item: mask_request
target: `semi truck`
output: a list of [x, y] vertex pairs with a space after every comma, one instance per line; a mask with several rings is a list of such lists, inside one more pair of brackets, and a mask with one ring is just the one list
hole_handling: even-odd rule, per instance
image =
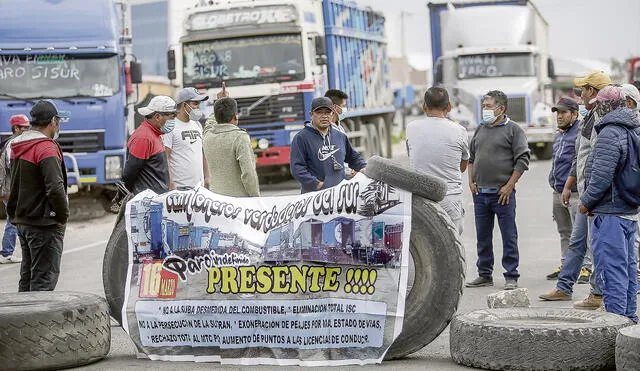
[[[394, 115], [393, 96], [388, 78], [384, 15], [367, 8], [358, 7], [355, 3], [338, 0], [244, 0], [238, 1], [205, 1], [186, 11], [185, 29], [178, 46], [168, 52], [169, 78], [181, 87], [194, 87], [215, 97], [224, 81], [232, 97], [237, 100], [239, 111], [239, 126], [247, 130], [251, 137], [256, 157], [259, 176], [289, 175], [290, 148], [291, 140], [308, 119], [312, 98], [323, 95], [327, 89], [339, 89], [348, 94], [347, 111], [343, 125], [354, 147], [366, 156], [376, 155], [391, 156], [391, 141], [390, 130]], [[206, 115], [212, 112], [213, 100], [208, 100], [203, 108]]]
[[[125, 157], [127, 136], [133, 128], [133, 104], [136, 98], [134, 84], [141, 80], [141, 70], [131, 53], [132, 44], [129, 5], [126, 0], [93, 0], [89, 2], [82, 0], [3, 0], [0, 5], [0, 102], [0, 135], [4, 139], [11, 135], [9, 117], [16, 114], [29, 114], [31, 108], [39, 99], [52, 99], [60, 111], [66, 111], [69, 117], [62, 121], [59, 139], [68, 173], [71, 198], [98, 200], [107, 208], [116, 190], [115, 183], [120, 179]], [[84, 211], [75, 210], [74, 215]]]
[[551, 110], [553, 99], [552, 81], [555, 77], [553, 63], [548, 54], [548, 25], [534, 4], [528, 0], [507, 0], [475, 1], [471, 0], [460, 2], [432, 2], [428, 4], [430, 20], [432, 54], [434, 69], [434, 82], [450, 90], [454, 107], [450, 118], [472, 127], [481, 122], [481, 99], [489, 90], [502, 90], [508, 97], [508, 116], [524, 128], [531, 151], [540, 159], [550, 159], [556, 127]]

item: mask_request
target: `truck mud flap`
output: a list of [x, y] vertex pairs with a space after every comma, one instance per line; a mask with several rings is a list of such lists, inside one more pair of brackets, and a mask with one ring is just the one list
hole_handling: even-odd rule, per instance
[[84, 365], [100, 360], [106, 356], [110, 349], [110, 339], [111, 333], [108, 309], [104, 299], [93, 294], [68, 292], [25, 292], [0, 294], [0, 370], [54, 370]]
[[631, 321], [625, 317], [605, 312], [568, 309], [533, 308], [521, 309], [511, 308], [509, 309], [487, 309], [456, 316], [451, 323], [450, 334], [450, 351], [454, 361], [465, 366], [496, 370], [590, 370], [613, 369], [615, 361], [616, 336], [619, 329], [631, 325]]
[[392, 160], [377, 156], [373, 156], [367, 160], [366, 175], [372, 178], [411, 192], [415, 195], [423, 197], [436, 202], [442, 201], [446, 195], [447, 187], [446, 182], [439, 178], [423, 172], [403, 166]]

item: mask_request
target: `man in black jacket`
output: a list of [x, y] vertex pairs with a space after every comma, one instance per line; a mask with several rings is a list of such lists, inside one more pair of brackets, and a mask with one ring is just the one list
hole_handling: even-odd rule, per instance
[[17, 227], [22, 250], [22, 259], [19, 286], [19, 291], [51, 291], [55, 289], [59, 275], [65, 228], [69, 213], [66, 170], [61, 149], [55, 140], [59, 133], [62, 114], [51, 100], [43, 100], [36, 103], [31, 110], [31, 130], [16, 138], [11, 145], [11, 190], [7, 206], [7, 212], [11, 221]]

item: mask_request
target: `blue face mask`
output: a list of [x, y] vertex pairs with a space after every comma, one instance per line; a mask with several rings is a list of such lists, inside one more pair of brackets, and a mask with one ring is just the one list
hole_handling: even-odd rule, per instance
[[585, 105], [579, 105], [579, 110], [578, 108], [579, 113], [583, 118], [587, 116], [589, 112]]
[[483, 109], [482, 112], [482, 120], [481, 124], [484, 125], [490, 124], [494, 122], [496, 120], [496, 116], [495, 115], [494, 110], [487, 109]]
[[159, 129], [165, 134], [170, 132], [174, 129], [175, 125], [175, 119], [170, 119], [165, 122], [165, 124]]

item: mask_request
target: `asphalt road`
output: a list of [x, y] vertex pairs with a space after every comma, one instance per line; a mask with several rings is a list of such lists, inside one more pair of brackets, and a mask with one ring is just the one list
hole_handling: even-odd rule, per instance
[[[552, 194], [546, 179], [550, 168], [550, 161], [533, 161], [528, 172], [524, 175], [517, 188], [517, 204], [520, 254], [521, 258], [519, 285], [528, 289], [533, 306], [570, 307], [571, 302], [542, 303], [537, 300], [538, 295], [553, 288], [554, 283], [544, 278], [559, 262], [560, 251], [558, 234], [551, 216]], [[101, 274], [103, 253], [116, 217], [109, 216], [82, 223], [70, 223], [67, 230], [60, 278], [57, 290], [81, 291], [104, 295]], [[136, 358], [134, 346], [121, 328], [114, 323], [112, 327], [112, 340], [111, 351], [104, 361], [82, 368], [88, 370], [111, 370], [120, 369], [145, 370], [149, 369], [160, 370], [186, 369], [191, 370], [217, 368], [229, 370], [262, 369], [275, 369], [275, 367], [252, 367], [209, 364], [154, 362]], [[449, 350], [449, 333], [447, 329], [433, 342], [422, 350], [403, 360], [383, 363], [378, 368], [392, 370], [463, 370], [468, 368], [457, 365], [451, 360]], [[500, 290], [504, 282], [501, 275], [502, 270], [499, 264], [501, 257], [499, 232], [497, 227], [494, 235], [496, 250], [495, 287], [465, 289], [458, 312], [466, 312], [486, 307], [486, 295]], [[467, 263], [467, 278], [475, 279], [475, 230], [471, 197], [468, 191], [465, 195], [465, 231], [463, 236]], [[19, 264], [0, 265], [0, 292], [17, 292]], [[297, 194], [297, 184], [293, 181], [263, 187], [263, 195]], [[403, 143], [395, 146], [394, 159], [406, 163], [407, 159]], [[588, 285], [577, 285], [574, 294], [574, 300], [580, 300], [588, 294]], [[344, 367], [339, 369], [357, 369]]]

